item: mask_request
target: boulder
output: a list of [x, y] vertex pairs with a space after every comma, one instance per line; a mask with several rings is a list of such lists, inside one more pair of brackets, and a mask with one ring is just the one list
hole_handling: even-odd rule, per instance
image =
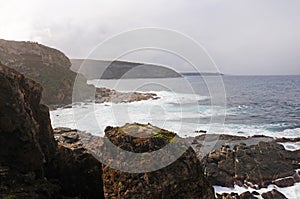
[[274, 189], [270, 191], [262, 194], [261, 195], [263, 199], [288, 199], [284, 196], [285, 195], [275, 189]]
[[253, 194], [248, 191], [246, 192], [245, 192], [241, 194], [240, 194], [239, 198], [240, 196], [240, 199], [259, 199], [253, 195]]
[[295, 182], [293, 177], [287, 177], [285, 178], [278, 179], [274, 181], [273, 180], [273, 184], [277, 185], [279, 187], [284, 187], [293, 186]]
[[231, 193], [227, 193], [217, 194], [217, 199], [259, 199], [256, 196], [248, 191], [246, 192], [245, 192], [239, 195], [239, 194], [233, 192]]
[[[103, 164], [103, 178], [105, 197], [108, 198], [205, 198], [210, 199], [215, 198], [213, 188], [205, 178], [201, 164], [192, 148], [188, 148], [176, 161], [165, 167], [155, 171], [143, 173], [129, 173], [113, 169]], [[150, 124], [127, 124], [122, 127], [106, 127], [105, 134], [110, 141], [124, 150], [137, 153], [142, 153], [146, 154], [160, 149], [170, 143], [175, 139], [176, 134], [153, 126]], [[150, 160], [146, 158], [145, 161], [149, 164], [157, 164], [159, 160]], [[135, 136], [137, 133], [140, 137]]]

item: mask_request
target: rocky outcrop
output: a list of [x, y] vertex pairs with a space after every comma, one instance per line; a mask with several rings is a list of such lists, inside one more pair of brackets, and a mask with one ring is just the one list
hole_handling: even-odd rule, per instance
[[49, 117], [48, 108], [40, 103], [42, 88], [39, 84], [27, 78], [13, 70], [1, 64], [0, 67], [0, 85], [1, 89], [0, 98], [0, 129], [1, 133], [0, 146], [1, 147], [0, 154], [0, 164], [3, 166], [10, 166], [22, 172], [34, 172], [39, 176], [43, 176], [44, 172], [43, 165], [53, 158], [56, 148], [56, 144], [53, 137]]
[[[153, 172], [139, 173], [129, 173], [113, 169], [108, 166], [103, 165], [103, 174], [104, 192], [106, 198], [205, 198], [210, 199], [215, 198], [213, 188], [207, 181], [203, 175], [203, 169], [192, 148], [190, 148], [173, 163], [166, 167]], [[155, 151], [175, 140], [176, 134], [148, 124], [141, 124], [135, 123], [133, 124], [127, 124], [122, 127], [106, 127], [106, 138], [99, 137], [83, 132], [66, 128], [59, 128], [54, 130], [56, 139], [70, 148], [86, 147], [99, 157], [106, 153], [103, 144], [107, 139], [124, 150], [137, 153], [144, 153], [146, 158], [147, 152]], [[146, 159], [140, 161], [145, 161], [149, 164], [159, 164], [160, 159], [156, 160], [144, 158]], [[119, 163], [124, 164], [124, 162]]]
[[149, 93], [129, 92], [118, 92], [118, 91], [106, 88], [96, 88], [95, 97], [95, 103], [113, 102], [114, 103], [127, 103], [145, 100], [154, 99], [159, 99], [159, 97], [154, 93]]
[[[209, 184], [203, 175], [203, 169], [192, 148], [189, 148], [178, 160], [166, 167], [156, 171], [144, 173], [128, 173], [113, 169], [108, 166], [103, 165], [103, 174], [104, 192], [106, 198], [205, 198], [210, 199], [215, 198], [213, 188]], [[124, 150], [137, 153], [144, 153], [158, 150], [169, 143], [175, 138], [176, 134], [148, 124], [147, 125], [135, 123], [133, 124], [127, 124], [122, 127], [106, 127], [106, 136], [110, 141]], [[87, 147], [95, 154], [99, 157], [104, 155], [105, 151], [103, 144], [105, 142], [104, 138], [99, 137], [80, 131], [67, 128], [58, 128], [54, 130], [56, 139], [64, 145], [75, 150], [82, 150], [82, 146]], [[157, 164], [159, 160], [147, 159], [146, 157], [147, 164]], [[151, 135], [148, 140], [145, 136]]]
[[240, 195], [236, 193], [232, 192], [233, 193], [227, 193], [217, 194], [217, 199], [256, 199], [260, 198], [267, 199], [287, 199], [283, 194], [275, 189], [272, 190], [261, 194], [261, 195], [257, 192], [255, 192], [255, 191], [251, 193], [248, 191], [240, 194]]
[[58, 147], [56, 155], [54, 160], [53, 160], [48, 168], [48, 172], [47, 175], [53, 178], [58, 179], [62, 186], [62, 192], [66, 195], [73, 197], [86, 198], [104, 198], [103, 192], [102, 173], [102, 164], [95, 158], [84, 148], [82, 143], [79, 138], [79, 135], [76, 130], [72, 130], [62, 128], [54, 130], [55, 136], [58, 143]]
[[[192, 148], [188, 148], [177, 160], [168, 166], [155, 171], [143, 173], [128, 173], [113, 169], [107, 166], [103, 165], [103, 178], [105, 197], [110, 198], [204, 198], [211, 199], [215, 197], [213, 189], [204, 176], [200, 162]], [[149, 124], [144, 125], [134, 123], [136, 124], [127, 124], [122, 127], [107, 127], [105, 131], [106, 137], [114, 144], [127, 151], [146, 154], [150, 152], [158, 150], [170, 143], [175, 139], [176, 134], [153, 126]], [[146, 161], [148, 165], [158, 164], [162, 159], [158, 160], [148, 159], [146, 158], [140, 161]], [[168, 154], [165, 155], [166, 159]]]
[[262, 198], [265, 199], [287, 199], [284, 194], [283, 194], [275, 189], [274, 189], [270, 191], [262, 194]]
[[[3, 64], [7, 65], [12, 68], [25, 75], [25, 76], [34, 80], [42, 85], [44, 89], [42, 101], [47, 105], [68, 104], [72, 103], [72, 94], [74, 81], [76, 77], [76, 73], [70, 70], [71, 64], [70, 60], [61, 52], [55, 49], [39, 44], [35, 42], [28, 42], [8, 41], [0, 39], [0, 60]], [[93, 89], [85, 84], [84, 85], [85, 80], [83, 80], [80, 86], [85, 89]]]
[[[0, 64], [0, 168], [0, 198], [53, 198], [76, 197], [103, 198], [101, 176], [101, 165], [93, 156], [83, 149], [77, 150], [68, 147], [61, 144], [57, 146], [50, 123], [48, 108], [44, 105], [40, 104], [42, 89], [40, 85], [32, 80], [26, 78], [21, 74], [12, 69]], [[82, 186], [82, 182], [93, 186]]]
[[209, 181], [213, 184], [222, 186], [231, 187], [235, 184], [242, 186], [248, 186], [254, 188], [259, 188], [266, 187], [270, 184], [276, 184], [282, 187], [290, 186], [299, 181], [299, 175], [294, 170], [299, 169], [300, 157], [300, 150], [296, 151], [286, 151], [283, 146], [274, 142], [259, 142], [258, 144], [249, 146], [242, 143], [233, 147], [228, 146], [224, 146], [219, 149], [213, 151], [204, 157], [202, 161], [206, 169], [205, 171]]

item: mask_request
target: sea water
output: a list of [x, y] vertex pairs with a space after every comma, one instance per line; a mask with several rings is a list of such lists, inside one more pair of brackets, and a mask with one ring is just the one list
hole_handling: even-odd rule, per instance
[[[78, 103], [74, 104], [72, 109], [58, 109], [50, 113], [53, 127], [58, 127], [62, 126], [84, 130], [95, 135], [103, 136], [105, 127], [122, 125], [133, 122], [148, 123], [176, 132], [182, 137], [191, 136], [196, 136], [195, 131], [200, 130], [208, 131], [207, 133], [241, 135], [241, 136], [262, 135], [274, 137], [300, 137], [300, 76], [225, 76], [221, 77], [223, 86], [220, 86], [219, 78], [211, 76], [203, 78], [200, 76], [187, 76], [183, 78], [155, 79], [132, 79], [110, 80], [92, 80], [88, 83], [101, 87], [106, 87], [120, 91], [127, 92], [135, 91], [156, 93], [160, 99], [118, 104], [108, 103], [101, 104], [89, 103]], [[217, 99], [225, 96], [225, 100], [214, 100], [212, 103], [212, 96]], [[210, 89], [215, 87], [221, 87], [216, 89]]]

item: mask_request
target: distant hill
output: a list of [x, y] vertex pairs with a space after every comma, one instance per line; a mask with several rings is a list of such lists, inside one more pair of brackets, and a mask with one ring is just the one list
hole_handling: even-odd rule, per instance
[[182, 74], [184, 76], [220, 76], [218, 75], [222, 76], [225, 74], [220, 73], [206, 72], [201, 73], [197, 72], [182, 72], [179, 74]]
[[[39, 44], [35, 42], [15, 41], [9, 41], [0, 39], [0, 60], [3, 64], [7, 65], [28, 77], [36, 81], [42, 85], [44, 89], [42, 100], [46, 105], [69, 104], [72, 102], [72, 98], [73, 84], [77, 74], [70, 70], [71, 64], [70, 60], [63, 53], [58, 50]], [[86, 85], [82, 85], [83, 88], [87, 88]]]
[[123, 61], [115, 61], [111, 62], [109, 61], [95, 60], [71, 59], [72, 66], [71, 69], [76, 72], [77, 72], [82, 64], [84, 66], [80, 69], [80, 73], [84, 75], [88, 79], [118, 79], [125, 78], [123, 79], [142, 78], [164, 78], [181, 77], [181, 75], [175, 71], [167, 67], [149, 64], [138, 63]]

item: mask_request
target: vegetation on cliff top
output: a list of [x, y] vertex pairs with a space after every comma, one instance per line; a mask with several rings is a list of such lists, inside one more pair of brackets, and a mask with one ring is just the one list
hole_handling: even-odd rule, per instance
[[[23, 74], [27, 77], [36, 81], [41, 84], [44, 89], [42, 101], [47, 105], [68, 104], [72, 103], [72, 97], [73, 85], [77, 74], [70, 70], [71, 64], [70, 59], [61, 52], [55, 49], [39, 44], [35, 42], [13, 41], [9, 41], [0, 39], [0, 60], [3, 64], [8, 65], [12, 68]], [[85, 85], [80, 86], [87, 89], [92, 87]]]
[[119, 79], [124, 78], [122, 79], [141, 78], [164, 78], [181, 77], [181, 75], [175, 71], [171, 69], [164, 66], [155, 65], [151, 64], [138, 63], [123, 61], [113, 61], [93, 60], [89, 59], [85, 60], [81, 59], [71, 59], [72, 66], [71, 69], [84, 75], [88, 79]]

